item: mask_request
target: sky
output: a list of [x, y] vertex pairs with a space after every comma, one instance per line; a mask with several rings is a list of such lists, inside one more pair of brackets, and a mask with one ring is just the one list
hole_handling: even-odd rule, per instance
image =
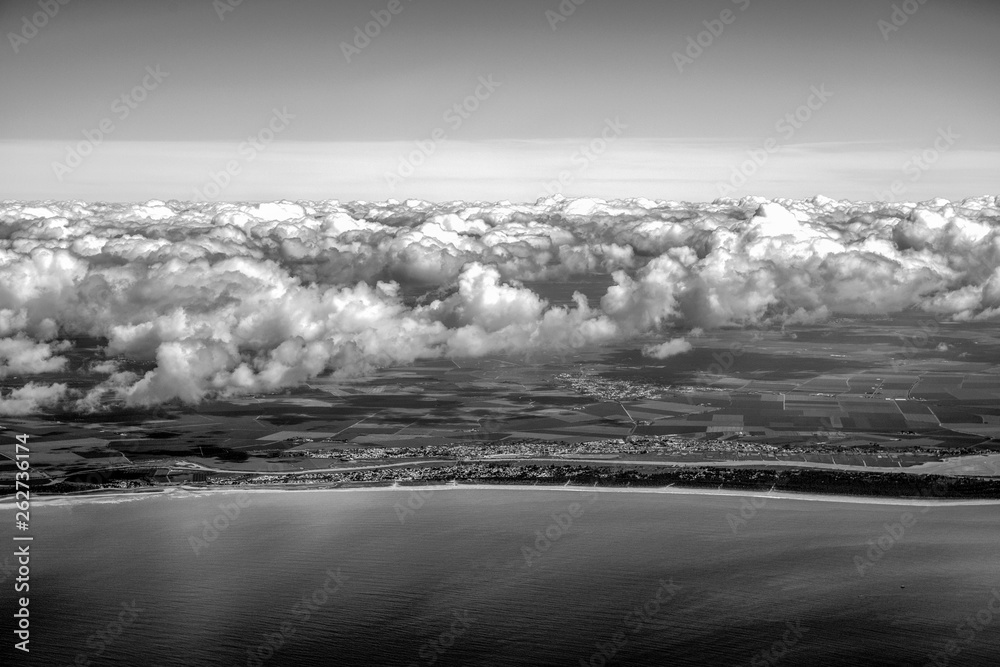
[[0, 85], [0, 199], [166, 200], [387, 199], [530, 201], [549, 195], [708, 201], [721, 196], [812, 197], [913, 201], [995, 194], [1000, 173], [1000, 88], [995, 85], [1000, 57], [1000, 3], [977, 0], [708, 1], [572, 0], [356, 0], [333, 2], [306, 0], [134, 0], [124, 3], [107, 0], [9, 0], [0, 4]]

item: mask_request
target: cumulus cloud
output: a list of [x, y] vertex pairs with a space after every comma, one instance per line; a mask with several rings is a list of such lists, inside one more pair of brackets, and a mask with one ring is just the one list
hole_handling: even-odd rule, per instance
[[24, 386], [5, 394], [0, 392], [0, 416], [12, 416], [30, 414], [55, 406], [63, 399], [67, 392], [67, 384], [58, 384], [46, 385], [35, 383], [29, 383]]
[[683, 338], [675, 338], [666, 341], [658, 345], [647, 345], [642, 348], [642, 354], [647, 357], [658, 359], [664, 359], [684, 353], [692, 349], [692, 345], [688, 341]]
[[113, 374], [119, 370], [119, 363], [114, 360], [106, 360], [104, 361], [95, 362], [90, 365], [89, 370], [94, 373]]
[[[273, 202], [258, 204], [163, 202], [120, 204], [72, 202], [0, 202], [0, 376], [34, 375], [67, 370], [66, 341], [83, 337], [100, 341], [103, 357], [87, 360], [93, 387], [56, 391], [43, 400], [6, 396], [7, 408], [89, 410], [120, 404], [144, 406], [282, 389], [321, 375], [348, 377], [424, 358], [556, 352], [684, 328], [693, 331], [729, 326], [817, 323], [835, 314], [884, 313], [914, 308], [958, 321], [1000, 318], [1000, 204], [995, 197], [902, 204], [862, 203], [816, 198], [810, 200], [720, 199], [708, 205], [646, 200], [565, 199], [556, 195], [531, 204], [446, 202]], [[604, 294], [556, 299], [557, 289], [596, 279], [605, 280]], [[654, 359], [683, 352], [684, 338], [645, 348]]]
[[53, 356], [53, 346], [57, 352], [69, 348], [68, 342], [52, 346], [46, 343], [37, 343], [24, 337], [0, 338], [0, 378], [15, 375], [33, 375], [59, 371], [65, 368], [67, 361], [66, 357]]

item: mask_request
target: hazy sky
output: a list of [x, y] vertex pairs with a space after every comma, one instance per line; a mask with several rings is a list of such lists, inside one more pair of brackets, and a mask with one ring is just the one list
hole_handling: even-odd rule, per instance
[[[70, 0], [49, 18], [36, 0], [0, 3], [0, 85], [0, 198], [166, 199], [389, 198], [532, 200], [546, 193], [710, 200], [722, 194], [917, 199], [996, 193], [1000, 166], [1000, 88], [995, 84], [1000, 65], [1000, 3], [983, 0], [843, 0], [832, 2], [761, 0], [585, 0], [415, 0], [320, 1], [222, 0]], [[371, 39], [354, 41], [368, 23]]]

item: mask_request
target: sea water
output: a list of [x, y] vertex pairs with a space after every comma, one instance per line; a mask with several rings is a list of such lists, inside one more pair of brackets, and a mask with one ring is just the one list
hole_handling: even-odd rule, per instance
[[[997, 505], [917, 505], [700, 494], [669, 494], [584, 489], [454, 488], [433, 490], [387, 489], [205, 493], [177, 492], [66, 501], [36, 501], [32, 511], [30, 602], [30, 663], [36, 665], [606, 665], [925, 665], [937, 654], [954, 665], [996, 665], [1000, 659], [1000, 613], [986, 612], [1000, 584], [1000, 516]], [[27, 656], [13, 650], [13, 577], [5, 570], [3, 664]]]

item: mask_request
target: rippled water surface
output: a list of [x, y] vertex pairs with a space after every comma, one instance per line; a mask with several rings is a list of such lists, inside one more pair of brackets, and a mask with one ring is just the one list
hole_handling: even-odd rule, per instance
[[[353, 491], [221, 493], [198, 496], [158, 494], [127, 502], [35, 504], [30, 601], [32, 665], [72, 664], [81, 654], [96, 665], [664, 665], [923, 665], [951, 639], [960, 650], [950, 665], [993, 665], [1000, 654], [1000, 615], [975, 631], [961, 623], [986, 609], [1000, 582], [1000, 506], [921, 507], [772, 498], [740, 523], [741, 497], [557, 490], [436, 490], [420, 504], [407, 489]], [[855, 558], [869, 553], [882, 556], [860, 576]], [[247, 505], [231, 520], [219, 508], [239, 501]], [[9, 628], [14, 597], [3, 595], [3, 615]], [[913, 514], [901, 536], [896, 526], [906, 511]], [[205, 530], [206, 523], [222, 527], [218, 534]], [[881, 536], [885, 551], [873, 550]], [[2, 653], [13, 654], [8, 638]]]

